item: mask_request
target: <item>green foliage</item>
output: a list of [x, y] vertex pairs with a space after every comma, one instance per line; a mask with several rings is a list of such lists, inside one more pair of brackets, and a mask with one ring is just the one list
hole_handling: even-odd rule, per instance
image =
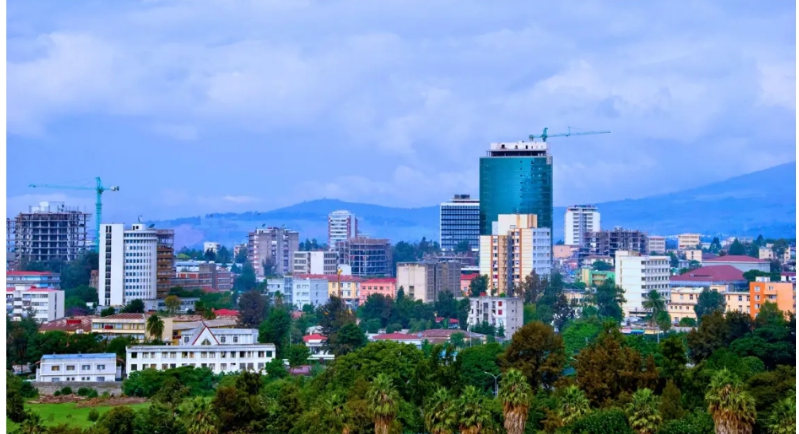
[[650, 389], [644, 388], [636, 391], [632, 396], [632, 401], [626, 407], [626, 412], [630, 428], [635, 432], [639, 434], [653, 434], [657, 431], [663, 420], [659, 410], [660, 400]]
[[681, 318], [678, 325], [681, 327], [695, 327], [697, 323], [695, 319], [687, 317], [682, 317], [684, 318]]
[[541, 322], [533, 322], [523, 326], [513, 336], [503, 355], [499, 357], [500, 365], [506, 369], [514, 368], [520, 370], [528, 380], [529, 384], [536, 390], [539, 386], [551, 387], [561, 376], [566, 360], [562, 337], [554, 332], [553, 328]]
[[249, 328], [257, 328], [263, 323], [269, 313], [269, 308], [268, 299], [259, 292], [253, 289], [243, 293], [239, 298], [238, 302], [239, 318], [239, 322], [242, 327]]
[[623, 317], [623, 312], [621, 306], [625, 301], [623, 289], [615, 284], [614, 279], [608, 278], [598, 287], [591, 298], [597, 310], [597, 316], [602, 319], [611, 319], [617, 322], [621, 321]]
[[460, 330], [467, 330], [468, 326], [468, 316], [470, 308], [470, 299], [465, 297], [457, 301], [457, 317]]
[[592, 269], [596, 271], [613, 271], [614, 267], [610, 264], [606, 262], [602, 261], [595, 261], [592, 265]]
[[469, 287], [469, 297], [479, 297], [483, 294], [488, 292], [488, 276], [484, 275], [480, 275], [471, 280]]
[[756, 417], [755, 400], [749, 393], [744, 390], [743, 384], [733, 373], [726, 369], [722, 369], [713, 375], [705, 399], [708, 404], [708, 411], [712, 416], [716, 426], [717, 432], [749, 432], [754, 424]]
[[115, 308], [111, 306], [110, 306], [101, 310], [100, 315], [102, 317], [106, 317], [112, 315], [114, 315], [116, 312]]
[[303, 344], [296, 344], [289, 346], [287, 359], [288, 358], [290, 367], [295, 367], [307, 364], [310, 353], [310, 349]]
[[99, 412], [95, 409], [91, 409], [89, 412], [87, 420], [91, 422], [96, 422], [99, 418]]
[[452, 293], [443, 291], [438, 293], [438, 297], [434, 304], [436, 316], [446, 319], [458, 317], [458, 305]]
[[675, 384], [673, 380], [669, 379], [667, 382], [662, 394], [660, 404], [659, 411], [663, 421], [667, 421], [681, 419], [684, 415], [684, 411], [681, 404], [681, 393], [679, 389]]
[[682, 384], [686, 374], [686, 364], [688, 363], [687, 350], [683, 340], [680, 336], [672, 335], [661, 341], [659, 345], [658, 357], [657, 359], [662, 378], [673, 380], [678, 386]]
[[484, 394], [472, 386], [467, 386], [456, 402], [457, 414], [457, 423], [461, 432], [480, 432], [484, 429], [487, 431], [492, 431], [494, 425], [494, 421], [487, 404], [487, 400]]
[[123, 381], [122, 389], [126, 396], [152, 397], [165, 386], [164, 385], [169, 378], [174, 378], [180, 384], [189, 388], [189, 394], [192, 396], [206, 396], [212, 393], [219, 379], [209, 368], [194, 368], [190, 366], [186, 366], [162, 371], [158, 371], [151, 369], [147, 369], [130, 373], [127, 379]]
[[233, 286], [233, 292], [243, 293], [255, 290], [257, 286], [257, 280], [255, 271], [251, 263], [245, 260], [243, 263], [241, 273], [235, 280]]
[[687, 339], [690, 356], [694, 363], [698, 363], [707, 358], [716, 350], [728, 344], [729, 330], [724, 320], [723, 314], [717, 310], [713, 310], [710, 314], [704, 315], [698, 328], [690, 331], [688, 334]]
[[[99, 264], [98, 253], [91, 251], [82, 254], [73, 261], [66, 264], [60, 271], [60, 276], [61, 288], [65, 289], [76, 289], [82, 287], [88, 287], [90, 280], [92, 271], [98, 269]], [[92, 299], [85, 299], [86, 302], [92, 302]], [[94, 300], [96, 303], [96, 295]]]
[[67, 386], [66, 386], [61, 389], [61, 394], [64, 395], [71, 395], [73, 392], [71, 387]]
[[732, 244], [728, 247], [727, 252], [728, 255], [746, 255], [746, 248], [736, 237]]
[[775, 434], [791, 434], [796, 432], [796, 417], [797, 413], [796, 404], [796, 397], [793, 395], [778, 402], [773, 408], [766, 422], [769, 432]]
[[714, 290], [710, 290], [709, 288], [703, 288], [702, 292], [698, 295], [697, 303], [694, 308], [696, 315], [700, 320], [700, 322], [704, 320], [705, 315], [711, 314], [711, 313], [716, 311], [724, 313], [726, 303], [724, 295]]
[[6, 389], [6, 403], [7, 417], [12, 421], [16, 423], [20, 423], [25, 420], [26, 416], [24, 406], [24, 398], [22, 392], [22, 387], [23, 381], [14, 375], [9, 370], [6, 373], [7, 384]]
[[275, 358], [270, 362], [266, 364], [265, 368], [267, 373], [267, 377], [271, 380], [275, 380], [285, 378], [289, 376], [289, 371], [285, 368], [285, 364], [281, 359]]
[[287, 358], [287, 350], [290, 340], [291, 324], [292, 326], [291, 316], [287, 309], [282, 307], [271, 309], [267, 318], [259, 325], [259, 332], [258, 341], [262, 343], [273, 343], [276, 348], [276, 358], [282, 359]]
[[126, 305], [121, 309], [121, 313], [144, 313], [144, 303], [140, 298], [132, 300]]
[[568, 357], [572, 357], [585, 347], [598, 335], [601, 330], [601, 325], [597, 319], [593, 318], [589, 319], [579, 319], [570, 323], [566, 327], [561, 334], [564, 342], [565, 352]]
[[97, 423], [101, 427], [105, 429], [110, 433], [119, 434], [134, 434], [134, 428], [135, 412], [130, 407], [124, 406], [118, 406], [112, 408], [110, 411], [102, 416]]
[[624, 412], [619, 409], [610, 409], [606, 410], [598, 410], [581, 419], [557, 431], [560, 434], [633, 434], [632, 430], [629, 426]]
[[368, 341], [362, 330], [355, 323], [348, 323], [341, 328], [338, 332], [329, 338], [329, 342], [332, 352], [337, 356], [348, 354], [366, 345]]
[[768, 413], [777, 402], [795, 393], [796, 383], [796, 366], [778, 366], [775, 370], [760, 373], [752, 376], [747, 382], [746, 389], [756, 401], [756, 410], [758, 414], [767, 415]]

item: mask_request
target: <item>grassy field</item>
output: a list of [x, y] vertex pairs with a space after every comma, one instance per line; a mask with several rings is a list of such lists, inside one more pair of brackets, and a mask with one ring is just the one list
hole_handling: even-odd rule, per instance
[[[77, 426], [82, 428], [91, 426], [92, 422], [88, 421], [88, 416], [89, 412], [92, 408], [97, 409], [101, 416], [113, 407], [109, 406], [87, 407], [77, 408], [75, 403], [63, 403], [61, 404], [25, 404], [26, 409], [34, 411], [41, 417], [44, 424], [48, 426], [63, 424], [67, 424], [71, 426]], [[14, 430], [19, 426], [7, 418], [7, 433]], [[134, 410], [144, 407], [149, 406], [149, 403], [129, 405]]]

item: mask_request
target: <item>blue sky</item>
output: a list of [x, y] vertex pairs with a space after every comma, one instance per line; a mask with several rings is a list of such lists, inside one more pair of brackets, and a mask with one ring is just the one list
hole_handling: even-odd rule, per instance
[[265, 210], [323, 197], [407, 207], [436, 204], [456, 193], [478, 193], [478, 160], [492, 141], [520, 140], [549, 126], [550, 133], [572, 128], [613, 131], [608, 135], [551, 139], [555, 164], [555, 203], [561, 205], [641, 197], [691, 187], [795, 160], [795, 4], [791, 1], [529, 1], [525, 2], [445, 1], [228, 1], [224, 0], [124, 1], [8, 0], [8, 214], [43, 200], [64, 200], [93, 210], [93, 193], [31, 190], [29, 182], [91, 186], [96, 175], [122, 191], [105, 195], [105, 220], [158, 219], [221, 211]]

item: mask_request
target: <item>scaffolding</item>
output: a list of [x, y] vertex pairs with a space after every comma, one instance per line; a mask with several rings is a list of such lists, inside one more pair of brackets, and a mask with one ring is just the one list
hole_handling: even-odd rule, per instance
[[174, 253], [174, 230], [170, 229], [156, 229], [158, 241], [157, 248], [157, 285], [156, 290], [158, 299], [163, 299], [167, 296], [176, 275]]
[[76, 259], [90, 247], [88, 232], [88, 225], [91, 214], [81, 211], [76, 207], [68, 207], [61, 203], [53, 203], [43, 202], [38, 206], [31, 206], [28, 213], [21, 213], [13, 219], [7, 218], [7, 236], [8, 270], [18, 269], [24, 264], [35, 262], [46, 263], [56, 261], [70, 262]]
[[390, 241], [386, 239], [375, 239], [363, 237], [356, 237], [336, 244], [336, 249], [339, 255], [339, 263], [351, 266], [351, 275], [359, 277], [387, 277], [393, 275], [392, 247]]
[[597, 256], [615, 258], [616, 251], [632, 251], [637, 252], [643, 255], [647, 255], [648, 237], [646, 233], [636, 230], [626, 230], [622, 228], [614, 228], [616, 229], [596, 232], [584, 232], [583, 239], [579, 254], [580, 262], [589, 256]]

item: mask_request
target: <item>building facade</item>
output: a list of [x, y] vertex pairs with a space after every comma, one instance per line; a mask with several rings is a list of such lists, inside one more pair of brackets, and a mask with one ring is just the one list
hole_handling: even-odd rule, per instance
[[397, 278], [375, 278], [373, 279], [366, 279], [361, 283], [360, 298], [360, 305], [364, 304], [369, 296], [375, 294], [379, 294], [391, 298], [396, 298], [397, 287], [396, 284]]
[[580, 249], [579, 256], [581, 263], [586, 257], [593, 256], [615, 257], [616, 251], [633, 251], [643, 255], [649, 255], [649, 247], [648, 237], [645, 233], [635, 230], [628, 230], [618, 227], [611, 230], [605, 230], [597, 232], [587, 232], [584, 234], [583, 243]]
[[264, 263], [272, 264], [275, 273], [283, 275], [292, 273], [294, 253], [299, 250], [299, 232], [288, 230], [284, 228], [276, 228], [272, 227], [264, 229], [258, 229], [248, 234], [248, 244], [247, 248], [248, 260], [253, 267], [257, 276], [261, 278], [265, 277]]
[[306, 305], [310, 305], [315, 308], [325, 304], [329, 299], [329, 283], [326, 275], [313, 275], [306, 274], [304, 275], [293, 275], [292, 298], [292, 303], [297, 310], [301, 310]]
[[329, 214], [328, 219], [328, 244], [329, 248], [334, 248], [337, 243], [346, 241], [350, 239], [358, 237], [358, 221], [355, 215], [345, 210], [337, 210]]
[[158, 275], [158, 235], [157, 230], [147, 228], [142, 224], [133, 224], [130, 229], [125, 229], [123, 224], [101, 224], [101, 231], [98, 269], [101, 288], [98, 288], [99, 305], [104, 306], [122, 306], [135, 299], [157, 299]]
[[171, 342], [173, 333], [173, 319], [169, 317], [161, 317], [164, 324], [163, 334], [160, 337], [152, 335], [146, 331], [146, 322], [148, 317], [146, 314], [134, 313], [121, 313], [103, 317], [98, 317], [92, 318], [92, 332], [108, 340], [121, 336], [131, 338], [141, 342], [158, 339], [164, 342]]
[[707, 259], [703, 261], [703, 265], [711, 266], [728, 265], [736, 268], [743, 272], [746, 272], [752, 270], [756, 270], [768, 273], [770, 270], [770, 262], [765, 260], [742, 255], [727, 255]]
[[785, 313], [796, 313], [796, 289], [795, 284], [788, 282], [772, 282], [769, 277], [757, 277], [755, 282], [750, 282], [749, 286], [750, 306], [750, 315], [754, 318], [758, 315], [761, 309], [766, 302], [776, 304], [778, 309]]
[[6, 274], [6, 287], [13, 287], [19, 285], [21, 285], [29, 287], [34, 286], [41, 289], [60, 289], [60, 273], [28, 271], [8, 271]]
[[360, 302], [360, 292], [362, 283], [365, 279], [354, 276], [341, 274], [341, 275], [324, 276], [328, 279], [328, 293], [330, 297], [336, 296], [342, 299], [346, 304], [352, 308], [356, 308]]
[[338, 254], [334, 251], [299, 251], [294, 253], [292, 272], [294, 274], [316, 274], [327, 275], [336, 273], [338, 264]]
[[597, 232], [601, 231], [600, 213], [596, 207], [592, 205], [576, 205], [567, 208], [565, 215], [564, 234], [564, 244], [570, 246], [579, 246], [583, 241], [585, 232]]
[[175, 270], [174, 230], [170, 229], [156, 229], [157, 240], [157, 271], [156, 288], [157, 298], [162, 299], [168, 295], [170, 289], [174, 286], [172, 280], [175, 276]]
[[444, 202], [440, 204], [440, 229], [439, 236], [441, 249], [447, 251], [454, 251], [458, 243], [467, 242], [470, 250], [475, 251], [479, 250], [480, 222], [480, 204], [479, 200], [470, 198], [470, 195], [458, 194], [450, 202]]
[[523, 326], [523, 300], [518, 298], [494, 297], [486, 296], [470, 298], [470, 309], [468, 317], [468, 322], [469, 326], [475, 326], [486, 322], [490, 325], [494, 326], [498, 329], [501, 325], [505, 330], [505, 338], [510, 339], [515, 332]]
[[702, 244], [701, 243], [700, 234], [688, 234], [684, 234], [678, 235], [678, 250], [682, 251], [683, 250], [695, 249]]
[[512, 143], [492, 143], [486, 156], [480, 158], [480, 235], [492, 235], [492, 222], [497, 221], [500, 214], [533, 214], [538, 216], [538, 228], [553, 228], [553, 157], [547, 153], [547, 143], [523, 142]]
[[648, 253], [663, 254], [666, 252], [666, 241], [665, 237], [661, 236], [656, 236], [648, 236], [648, 248], [646, 249]]
[[392, 246], [390, 240], [386, 239], [376, 239], [359, 236], [336, 244], [339, 264], [350, 266], [352, 276], [363, 277], [390, 277], [393, 275]]
[[7, 288], [6, 297], [6, 305], [7, 315], [11, 317], [12, 321], [19, 321], [31, 311], [34, 319], [40, 324], [48, 321], [52, 321], [64, 317], [65, 300], [64, 291], [46, 288], [40, 288], [23, 285], [18, 285], [13, 287]]
[[436, 301], [439, 293], [448, 292], [455, 296], [459, 296], [461, 280], [460, 264], [456, 262], [416, 262], [412, 263], [397, 263], [397, 271], [396, 288], [402, 287], [406, 297], [428, 303], [432, 303]]
[[194, 290], [198, 289], [220, 291], [220, 292], [232, 290], [233, 278], [231, 271], [213, 262], [193, 261], [179, 261], [175, 263], [175, 272], [171, 280], [174, 286], [179, 286], [187, 290]]
[[98, 353], [94, 354], [71, 354], [43, 355], [36, 373], [36, 382], [115, 382], [117, 372], [117, 355], [113, 353]]
[[668, 312], [671, 318], [672, 322], [676, 323], [685, 318], [696, 320], [695, 307], [698, 301], [699, 294], [704, 290], [700, 287], [671, 287], [669, 299], [667, 299], [667, 306]]
[[480, 274], [488, 276], [489, 280], [489, 289], [502, 293], [511, 294], [516, 285], [520, 284], [526, 276], [530, 275], [534, 272], [540, 276], [550, 276], [552, 268], [552, 261], [551, 228], [538, 228], [536, 215], [507, 215], [503, 214], [498, 216], [498, 220], [494, 222], [491, 235], [481, 235], [480, 262]]
[[22, 264], [34, 262], [47, 263], [53, 261], [71, 262], [89, 249], [91, 245], [88, 233], [90, 225], [89, 219], [91, 214], [80, 211], [76, 208], [67, 207], [62, 203], [41, 202], [39, 206], [31, 206], [28, 213], [21, 213], [13, 219], [7, 219], [7, 262], [9, 270], [17, 270]]
[[623, 289], [626, 301], [622, 306], [625, 317], [636, 316], [644, 316], [648, 313], [643, 307], [643, 302], [645, 295], [654, 289], [666, 300], [670, 300], [670, 268], [669, 264], [670, 258], [666, 256], [654, 256], [642, 255], [637, 252], [617, 251], [615, 258], [615, 270], [616, 284]]

